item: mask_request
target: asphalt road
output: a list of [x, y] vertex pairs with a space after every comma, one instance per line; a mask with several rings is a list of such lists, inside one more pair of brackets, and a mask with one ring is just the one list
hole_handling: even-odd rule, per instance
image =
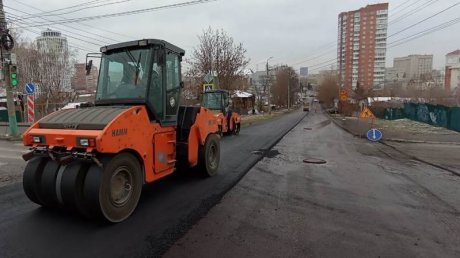
[[[306, 115], [302, 112], [293, 112], [270, 121], [243, 128], [239, 136], [226, 137], [221, 142], [221, 166], [218, 175], [212, 178], [204, 179], [193, 176], [172, 176], [146, 186], [143, 190], [139, 206], [130, 219], [122, 223], [114, 225], [99, 224], [72, 214], [44, 209], [30, 202], [25, 196], [19, 183], [0, 188], [0, 257], [147, 257], [154, 257], [163, 254], [168, 248], [217, 203], [226, 192], [234, 186], [261, 157], [252, 151], [269, 149], [285, 134]], [[14, 158], [15, 154], [2, 150], [0, 154], [0, 170], [4, 165], [9, 169], [23, 169], [24, 163]], [[19, 149], [17, 156], [23, 150]], [[5, 142], [0, 142], [1, 147]]]
[[[312, 113], [282, 139], [265, 158], [256, 164], [236, 186], [225, 195], [221, 202], [211, 209], [207, 215], [170, 248], [164, 257], [360, 257], [460, 257], [460, 177], [426, 164], [415, 161], [387, 146], [351, 136], [329, 121], [324, 114]], [[326, 164], [307, 164], [302, 161], [308, 158], [324, 159]], [[436, 150], [448, 153], [450, 148]]]
[[25, 163], [22, 159], [22, 154], [28, 151], [21, 142], [8, 141], [4, 140], [0, 140], [0, 187], [11, 183], [12, 182], [18, 182], [22, 180], [22, 172], [25, 166]]

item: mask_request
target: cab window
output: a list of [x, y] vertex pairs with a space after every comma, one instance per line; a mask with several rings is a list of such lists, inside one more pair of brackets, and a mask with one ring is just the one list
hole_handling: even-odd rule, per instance
[[174, 53], [168, 53], [166, 57], [166, 104], [166, 116], [176, 116], [178, 111], [180, 95], [180, 64], [179, 57]]

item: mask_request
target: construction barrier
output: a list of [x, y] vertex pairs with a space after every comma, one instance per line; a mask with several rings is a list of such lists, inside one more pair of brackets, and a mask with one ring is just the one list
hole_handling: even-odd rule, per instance
[[436, 126], [443, 127], [460, 132], [460, 107], [448, 107], [440, 105], [423, 104], [411, 103], [405, 103], [403, 108], [386, 108], [384, 114], [384, 119], [391, 120], [406, 118], [416, 121], [425, 123], [430, 124]]

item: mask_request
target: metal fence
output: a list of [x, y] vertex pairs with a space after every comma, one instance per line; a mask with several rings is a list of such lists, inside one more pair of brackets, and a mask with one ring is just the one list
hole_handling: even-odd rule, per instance
[[384, 119], [391, 120], [406, 118], [417, 121], [437, 126], [448, 128], [448, 129], [460, 132], [460, 107], [448, 107], [440, 105], [423, 104], [411, 103], [405, 103], [403, 108], [386, 108], [384, 114]]

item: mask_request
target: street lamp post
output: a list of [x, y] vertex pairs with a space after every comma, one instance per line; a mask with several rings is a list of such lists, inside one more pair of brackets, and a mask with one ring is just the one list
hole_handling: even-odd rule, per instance
[[269, 111], [269, 115], [271, 115], [271, 83], [269, 83], [269, 70], [268, 61], [274, 57], [272, 56], [268, 58], [266, 62], [266, 71], [268, 91], [268, 101]]

